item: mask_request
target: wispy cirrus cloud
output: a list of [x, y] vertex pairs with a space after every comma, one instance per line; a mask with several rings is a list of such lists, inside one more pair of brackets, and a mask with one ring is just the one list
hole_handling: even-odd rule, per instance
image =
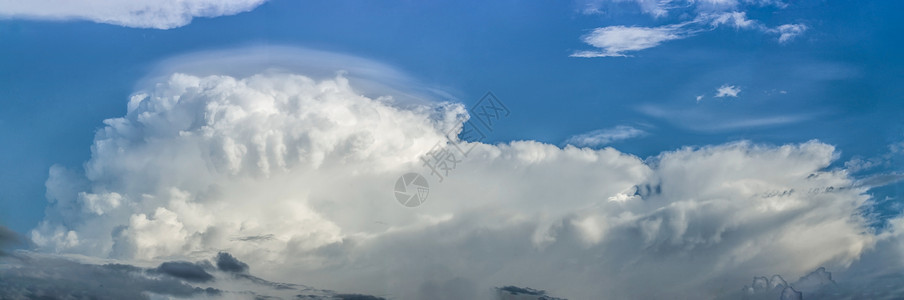
[[735, 10], [745, 5], [751, 5], [761, 7], [769, 6], [777, 8], [786, 8], [788, 4], [780, 0], [585, 0], [578, 2], [581, 7], [581, 12], [587, 14], [606, 13], [605, 6], [612, 4], [629, 3], [633, 3], [639, 7], [642, 13], [655, 17], [664, 17], [675, 11], [682, 12], [682, 9], [689, 9], [702, 12], [711, 11], [720, 11]]
[[597, 130], [573, 136], [566, 140], [564, 143], [580, 147], [597, 147], [609, 144], [618, 141], [639, 137], [647, 134], [645, 131], [631, 126], [622, 125], [611, 128]]
[[159, 1], [151, 0], [112, 1], [100, 0], [31, 0], [27, 1], [7, 0], [0, 0], [0, 18], [34, 19], [39, 20], [88, 20], [93, 22], [140, 28], [171, 29], [189, 24], [194, 17], [214, 17], [232, 15], [252, 10], [267, 0], [163, 0]]
[[583, 42], [598, 49], [576, 51], [570, 56], [587, 58], [598, 57], [629, 57], [631, 53], [659, 46], [665, 42], [688, 38], [700, 33], [714, 30], [724, 26], [778, 35], [778, 41], [783, 44], [792, 40], [806, 31], [808, 27], [802, 24], [785, 24], [772, 28], [759, 21], [750, 19], [745, 11], [740, 10], [746, 5], [771, 5], [779, 9], [784, 8], [786, 4], [773, 1], [746, 1], [742, 2], [729, 0], [687, 1], [648, 1], [644, 0], [632, 1], [610, 1], [591, 1], [585, 10], [599, 12], [599, 7], [604, 3], [636, 2], [644, 13], [649, 14], [658, 19], [667, 16], [671, 10], [682, 11], [694, 17], [690, 20], [672, 24], [652, 27], [632, 25], [633, 26], [618, 25], [596, 28], [581, 38]]
[[790, 41], [794, 39], [804, 33], [808, 28], [805, 24], [785, 24], [770, 30], [772, 32], [780, 34], [778, 41], [781, 43], [785, 43]]
[[603, 6], [608, 4], [635, 3], [640, 8], [642, 12], [657, 17], [667, 16], [670, 6], [673, 6], [672, 2], [677, 2], [672, 0], [590, 0], [588, 1], [578, 1], [580, 6], [581, 13], [586, 14], [600, 14], [607, 13]]
[[571, 55], [574, 57], [604, 57], [627, 56], [626, 52], [632, 52], [655, 47], [664, 42], [684, 38], [694, 33], [684, 28], [687, 24], [679, 24], [659, 27], [617, 26], [612, 26], [594, 29], [592, 32], [583, 37], [584, 42], [601, 50], [579, 51]]
[[716, 132], [750, 128], [782, 126], [804, 122], [815, 118], [825, 112], [770, 115], [754, 115], [747, 113], [740, 114], [736, 113], [716, 112], [703, 107], [672, 107], [649, 104], [644, 104], [636, 107], [637, 111], [648, 116], [661, 119], [682, 128], [703, 132]]

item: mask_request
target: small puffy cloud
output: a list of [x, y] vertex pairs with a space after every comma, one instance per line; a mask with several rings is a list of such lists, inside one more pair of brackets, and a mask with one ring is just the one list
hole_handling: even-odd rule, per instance
[[650, 48], [655, 47], [666, 41], [684, 38], [691, 33], [682, 29], [681, 25], [674, 25], [670, 26], [655, 27], [621, 26], [612, 26], [595, 29], [590, 33], [583, 37], [583, 41], [588, 44], [601, 49], [597, 51], [579, 51], [571, 55], [574, 57], [600, 57], [627, 56], [626, 52], [637, 51]]
[[194, 17], [214, 17], [232, 15], [249, 11], [262, 4], [267, 0], [146, 0], [117, 1], [95, 0], [31, 0], [27, 1], [7, 0], [0, 0], [0, 18], [14, 18], [48, 20], [86, 20], [129, 27], [167, 29], [188, 25]]
[[844, 167], [850, 172], [855, 173], [865, 170], [871, 169], [884, 164], [887, 164], [887, 161], [882, 158], [878, 157], [870, 158], [864, 158], [857, 156], [852, 158], [844, 163]]
[[804, 33], [808, 28], [805, 24], [785, 24], [770, 30], [778, 34], [779, 34], [779, 42], [784, 43], [788, 42], [794, 39], [798, 36]]
[[638, 137], [646, 134], [646, 131], [630, 126], [621, 125], [613, 128], [597, 130], [586, 133], [573, 136], [566, 140], [565, 144], [568, 144], [580, 147], [597, 147], [609, 144], [618, 141]]
[[731, 85], [726, 84], [719, 87], [714, 97], [720, 98], [727, 97], [738, 97], [738, 95], [741, 91], [742, 90], [738, 87], [733, 85]]

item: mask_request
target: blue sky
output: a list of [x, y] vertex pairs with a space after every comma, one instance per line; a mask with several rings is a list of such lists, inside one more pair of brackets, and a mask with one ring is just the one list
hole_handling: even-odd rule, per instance
[[[643, 159], [685, 147], [700, 147], [746, 140], [758, 145], [802, 144], [812, 140], [835, 146], [836, 159], [825, 170], [847, 170], [851, 180], [892, 178], [866, 191], [876, 202], [860, 208], [880, 214], [870, 222], [882, 226], [901, 212], [904, 147], [904, 84], [904, 60], [899, 53], [903, 43], [902, 2], [816, 1], [805, 2], [745, 1], [727, 8], [675, 1], [650, 8], [650, 1], [395, 1], [271, 1], [249, 6], [246, 12], [195, 18], [189, 23], [164, 29], [90, 21], [95, 17], [74, 15], [40, 17], [0, 0], [0, 146], [0, 224], [26, 236], [46, 218], [48, 173], [54, 164], [83, 174], [83, 164], [91, 158], [96, 132], [107, 126], [101, 121], [126, 115], [129, 97], [144, 87], [140, 84], [167, 59], [193, 53], [253, 47], [295, 47], [353, 56], [391, 66], [423, 85], [444, 92], [433, 101], [451, 101], [469, 105], [491, 90], [512, 110], [512, 114], [493, 128], [488, 144], [533, 141], [563, 147], [585, 137], [583, 145], [597, 150], [608, 146]], [[617, 35], [630, 28], [647, 35], [634, 38], [601, 35], [607, 28]], [[744, 13], [740, 18], [717, 21], [717, 13]], [[800, 25], [798, 32], [781, 31], [782, 25]], [[598, 57], [577, 57], [594, 52]]]
[[[495, 142], [530, 139], [559, 145], [573, 135], [625, 124], [644, 129], [649, 135], [612, 144], [618, 149], [644, 157], [681, 146], [713, 144], [742, 139], [777, 144], [817, 139], [838, 146], [845, 158], [882, 156], [890, 144], [904, 140], [900, 117], [904, 109], [900, 84], [896, 84], [902, 71], [898, 33], [904, 25], [894, 17], [901, 4], [893, 2], [865, 3], [817, 1], [788, 8], [752, 7], [746, 13], [771, 25], [798, 22], [808, 23], [809, 31], [792, 41], [778, 44], [775, 37], [751, 30], [720, 28], [629, 54], [633, 57], [584, 58], [568, 57], [573, 52], [592, 48], [579, 39], [594, 28], [617, 25], [655, 26], [674, 22], [675, 16], [653, 18], [625, 2], [599, 14], [582, 14], [583, 3], [543, 1], [523, 3], [506, 1], [479, 3], [316, 1], [270, 1], [248, 13], [218, 18], [197, 18], [188, 26], [167, 30], [132, 28], [81, 21], [2, 20], [0, 46], [3, 109], [0, 113], [3, 164], [0, 202], [3, 222], [22, 233], [34, 227], [41, 218], [45, 204], [43, 186], [50, 164], [78, 167], [89, 155], [90, 141], [101, 120], [122, 114], [135, 83], [159, 60], [187, 52], [253, 45], [293, 45], [366, 57], [391, 64], [425, 82], [444, 87], [462, 103], [475, 102], [485, 91], [493, 91], [516, 111], [489, 137]], [[798, 117], [785, 124], [766, 124], [719, 129], [740, 119]], [[714, 98], [717, 88], [726, 84], [742, 88], [737, 98]], [[689, 116], [657, 117], [643, 113], [645, 105], [672, 112], [681, 111]], [[712, 121], [699, 122], [697, 113]]]

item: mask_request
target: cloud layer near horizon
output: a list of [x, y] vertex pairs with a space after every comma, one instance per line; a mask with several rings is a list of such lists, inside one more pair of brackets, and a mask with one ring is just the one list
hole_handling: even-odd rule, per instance
[[214, 260], [204, 259], [195, 262], [181, 261], [165, 261], [156, 267], [125, 264], [120, 262], [94, 258], [51, 255], [19, 250], [7, 257], [0, 257], [0, 296], [4, 299], [197, 299], [278, 299], [381, 300], [385, 298], [358, 294], [343, 294], [295, 284], [272, 282], [247, 273], [247, 269], [238, 270], [223, 266], [223, 260], [229, 260], [226, 264], [245, 264], [224, 252], [220, 252]]
[[779, 146], [758, 145], [746, 142], [669, 151], [645, 160], [611, 149], [562, 148], [529, 140], [496, 145], [478, 144], [442, 184], [432, 177], [429, 202], [412, 210], [392, 199], [392, 186], [400, 174], [415, 171], [430, 176], [418, 158], [446, 139], [444, 133], [457, 128], [467, 116], [463, 107], [454, 103], [399, 105], [391, 98], [366, 98], [343, 76], [318, 81], [301, 75], [272, 72], [247, 77], [174, 75], [131, 98], [126, 117], [105, 120], [106, 126], [97, 132], [84, 173], [54, 166], [46, 185], [50, 204], [45, 221], [32, 232], [32, 240], [44, 251], [85, 254], [141, 262], [200, 259], [225, 250], [253, 266], [266, 278], [407, 299], [436, 295], [464, 298], [491, 297], [494, 287], [513, 285], [543, 288], [558, 296], [581, 299], [607, 294], [613, 298], [711, 298], [748, 283], [751, 276], [776, 273], [800, 276], [821, 266], [844, 269], [882, 238], [872, 233], [857, 210], [869, 199], [845, 171], [826, 169], [838, 157], [834, 147], [817, 141]]
[[138, 1], [100, 0], [31, 0], [27, 1], [7, 0], [0, 0], [0, 18], [14, 18], [52, 20], [88, 20], [93, 22], [140, 28], [169, 29], [188, 25], [194, 17], [214, 17], [232, 15], [252, 10], [267, 0], [149, 0]]

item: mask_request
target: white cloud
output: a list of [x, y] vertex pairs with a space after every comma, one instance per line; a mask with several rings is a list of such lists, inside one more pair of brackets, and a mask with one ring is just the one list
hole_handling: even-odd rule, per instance
[[0, 18], [17, 18], [47, 20], [86, 20], [129, 27], [167, 29], [188, 25], [194, 17], [212, 17], [232, 15], [252, 10], [267, 0], [141, 0], [137, 1], [107, 0], [31, 0], [27, 1], [7, 0], [0, 0]]
[[565, 144], [568, 144], [580, 147], [597, 147], [609, 144], [618, 141], [638, 137], [646, 134], [645, 131], [633, 127], [631, 126], [621, 125], [613, 128], [597, 130], [573, 136], [566, 140]]
[[86, 212], [99, 215], [103, 215], [105, 211], [108, 211], [116, 208], [120, 205], [122, 198], [119, 194], [114, 192], [100, 195], [82, 192], [79, 192], [78, 198]]
[[838, 157], [834, 147], [818, 142], [769, 147], [745, 142], [670, 151], [646, 160], [608, 148], [596, 150], [523, 141], [495, 145], [479, 144], [442, 184], [432, 177], [429, 202], [414, 209], [401, 206], [390, 194], [395, 179], [411, 170], [431, 176], [418, 158], [444, 139], [444, 133], [459, 126], [465, 110], [458, 104], [397, 105], [392, 99], [363, 97], [344, 76], [318, 80], [280, 72], [267, 72], [246, 77], [174, 75], [135, 95], [125, 117], [105, 120], [106, 126], [97, 132], [84, 175], [53, 168], [47, 183], [51, 204], [46, 221], [31, 234], [41, 249], [148, 262], [209, 257], [219, 251], [229, 251], [255, 267], [263, 278], [408, 299], [427, 297], [425, 291], [471, 290], [478, 299], [493, 286], [515, 285], [542, 288], [557, 296], [582, 299], [604, 294], [617, 298], [709, 298], [749, 282], [750, 274], [805, 274], [820, 266], [845, 268], [877, 240], [856, 210], [869, 199], [845, 171], [824, 171]]
[[603, 51], [580, 51], [571, 55], [574, 57], [600, 57], [627, 56], [624, 52], [637, 51], [654, 47], [666, 41], [684, 38], [692, 33], [683, 29], [683, 25], [670, 25], [672, 26], [652, 27], [639, 27], [613, 26], [598, 28], [594, 30], [583, 38], [583, 41], [588, 44], [601, 49]]
[[866, 158], [859, 156], [855, 156], [844, 163], [844, 166], [849, 172], [856, 173], [880, 167], [887, 167], [893, 165], [898, 158], [896, 157], [904, 152], [904, 142], [893, 142], [887, 146], [888, 151], [880, 155]]
[[707, 15], [703, 18], [709, 19], [709, 24], [715, 27], [723, 25], [728, 25], [732, 26], [736, 28], [748, 28], [758, 25], [755, 21], [748, 19], [745, 12], [740, 12], [735, 11], [731, 12], [720, 13], [711, 15]]
[[886, 161], [878, 157], [867, 159], [860, 157], [855, 157], [844, 163], [845, 168], [851, 172], [854, 173], [864, 170], [870, 169], [881, 165], [887, 163]]
[[904, 142], [897, 142], [889, 145], [888, 148], [891, 154], [904, 154]]
[[[656, 1], [636, 0], [642, 12], [658, 18], [668, 15], [669, 10], [684, 11], [689, 8], [693, 8], [692, 20], [663, 26], [654, 27], [614, 25], [595, 29], [589, 34], [585, 35], [582, 39], [586, 44], [599, 48], [599, 50], [586, 50], [574, 52], [571, 56], [588, 58], [597, 57], [619, 57], [630, 56], [625, 53], [656, 47], [667, 41], [687, 38], [699, 33], [714, 30], [722, 26], [729, 26], [739, 29], [747, 29], [762, 33], [779, 34], [779, 43], [785, 43], [802, 34], [808, 28], [804, 24], [787, 24], [772, 28], [756, 20], [749, 19], [746, 12], [741, 10], [747, 6], [753, 5], [762, 6], [773, 6], [779, 9], [785, 8], [787, 5], [779, 1], [756, 1], [716, 0], [690, 1], [680, 4], [675, 1]], [[591, 1], [586, 3], [584, 12], [600, 12], [603, 4], [625, 2], [629, 1], [613, 1]]]
[[678, 0], [579, 0], [578, 2], [582, 8], [582, 12], [586, 14], [598, 14], [607, 12], [604, 7], [609, 4], [632, 3], [636, 4], [641, 12], [657, 18], [665, 17], [669, 15], [670, 11], [686, 9], [690, 8], [698, 12], [718, 12], [736, 10], [744, 5], [764, 7], [769, 6], [781, 9], [787, 7], [786, 3], [780, 0]]
[[698, 102], [698, 103], [704, 99], [704, 95], [699, 95], [697, 96], [696, 97], [696, 102]]
[[738, 95], [741, 91], [742, 90], [738, 87], [733, 85], [730, 85], [726, 84], [719, 87], [715, 96], [713, 96], [719, 98], [726, 97], [738, 97]]
[[779, 34], [779, 42], [784, 43], [788, 42], [794, 39], [798, 36], [804, 33], [808, 28], [805, 24], [785, 24], [770, 30]]
[[633, 2], [645, 13], [657, 17], [662, 17], [668, 15], [668, 9], [672, 7], [672, 2], [678, 2], [673, 0], [589, 0], [582, 3], [583, 7], [582, 12], [586, 14], [592, 14], [605, 13], [602, 7], [606, 4], [611, 3], [618, 3]]
[[[264, 72], [283, 72], [287, 73], [302, 72], [310, 78], [318, 80], [334, 78], [337, 74], [342, 73], [344, 78], [355, 82], [356, 91], [367, 97], [378, 98], [387, 95], [392, 95], [392, 100], [400, 105], [429, 103], [431, 99], [457, 99], [453, 95], [425, 84], [385, 64], [371, 60], [348, 55], [303, 48], [275, 45], [268, 45], [195, 52], [170, 58], [155, 65], [149, 74], [138, 83], [140, 87], [151, 88], [158, 83], [167, 80], [173, 73], [179, 73], [197, 76], [225, 75], [233, 77], [247, 77]], [[134, 100], [135, 106], [143, 99], [143, 95], [136, 93]]]
[[683, 128], [704, 132], [714, 132], [756, 127], [790, 125], [811, 120], [823, 114], [822, 112], [810, 113], [767, 115], [753, 115], [748, 112], [730, 114], [708, 110], [701, 106], [691, 108], [685, 107], [669, 107], [657, 105], [645, 104], [635, 108], [640, 112], [649, 116], [662, 119]]

